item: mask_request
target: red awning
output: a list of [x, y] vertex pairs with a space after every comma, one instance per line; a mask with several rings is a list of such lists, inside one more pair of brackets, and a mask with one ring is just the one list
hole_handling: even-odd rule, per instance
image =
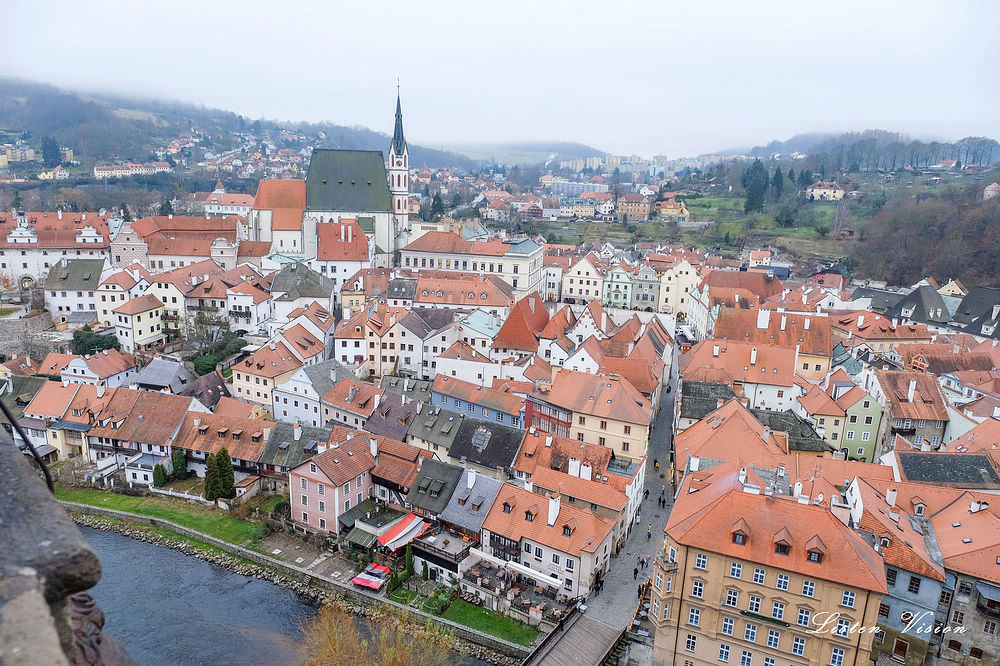
[[391, 551], [395, 551], [405, 546], [422, 532], [430, 525], [414, 514], [410, 513], [398, 522], [384, 534], [378, 538], [379, 544], [386, 547]]

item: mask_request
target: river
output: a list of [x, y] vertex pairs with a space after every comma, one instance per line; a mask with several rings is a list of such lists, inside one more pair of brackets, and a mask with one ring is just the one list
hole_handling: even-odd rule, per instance
[[315, 608], [299, 599], [296, 594], [277, 585], [231, 572], [223, 568], [168, 548], [131, 539], [120, 534], [81, 526], [81, 532], [100, 558], [103, 576], [91, 593], [107, 618], [106, 630], [122, 641], [131, 657], [140, 665], [251, 664], [291, 664], [302, 662], [297, 650], [302, 622], [317, 612]]
[[[117, 533], [79, 526], [80, 531], [101, 560], [102, 580], [90, 591], [106, 617], [106, 630], [121, 641], [132, 658], [139, 666], [236, 665], [281, 665], [302, 663], [302, 657], [298, 651], [302, 622], [316, 614], [316, 608], [300, 600], [296, 594], [278, 585], [238, 574], [169, 548], [132, 539]], [[452, 656], [448, 663], [466, 666], [490, 666], [485, 660]]]

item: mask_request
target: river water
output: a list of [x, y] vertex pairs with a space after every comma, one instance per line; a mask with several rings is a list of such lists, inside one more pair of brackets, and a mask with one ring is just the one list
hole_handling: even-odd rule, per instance
[[[318, 613], [316, 608], [300, 600], [296, 594], [280, 586], [236, 573], [166, 547], [135, 540], [114, 532], [79, 526], [80, 531], [101, 560], [102, 580], [90, 591], [106, 617], [106, 631], [120, 640], [138, 666], [172, 666], [205, 665], [216, 666], [301, 664], [304, 658], [298, 651], [302, 622]], [[466, 666], [490, 666], [484, 660], [452, 656], [448, 663]]]

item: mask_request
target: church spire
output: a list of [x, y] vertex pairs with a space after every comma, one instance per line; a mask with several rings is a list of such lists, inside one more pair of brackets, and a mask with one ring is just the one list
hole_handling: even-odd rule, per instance
[[396, 155], [402, 155], [405, 150], [406, 144], [403, 131], [401, 107], [398, 85], [397, 86], [397, 104], [395, 116], [395, 124], [393, 137], [391, 147], [391, 152]]

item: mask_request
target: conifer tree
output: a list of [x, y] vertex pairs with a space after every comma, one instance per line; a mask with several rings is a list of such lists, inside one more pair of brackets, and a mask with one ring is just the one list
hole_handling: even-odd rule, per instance
[[203, 495], [206, 500], [213, 502], [219, 498], [220, 494], [220, 483], [218, 469], [216, 465], [215, 456], [211, 453], [206, 457], [205, 466], [204, 488]]
[[215, 456], [215, 464], [218, 476], [219, 490], [219, 498], [230, 499], [235, 497], [235, 486], [234, 471], [231, 459], [227, 449], [223, 446]]
[[784, 179], [780, 166], [775, 171], [771, 182], [771, 186], [774, 198], [776, 199], [780, 199], [783, 193]]

